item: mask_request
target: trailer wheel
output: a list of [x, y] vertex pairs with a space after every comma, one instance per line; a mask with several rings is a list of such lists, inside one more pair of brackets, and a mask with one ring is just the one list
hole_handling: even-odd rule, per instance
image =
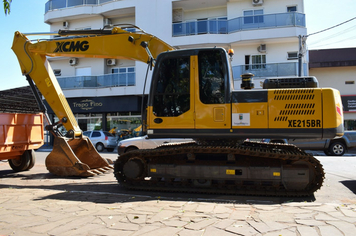
[[34, 150], [26, 150], [21, 156], [20, 158], [16, 159], [9, 159], [8, 161], [11, 168], [16, 172], [25, 171], [30, 169], [34, 166], [35, 160]]
[[30, 162], [30, 163], [27, 169], [25, 170], [29, 170], [33, 168], [35, 164], [36, 160], [36, 158], [35, 151], [33, 150], [28, 150], [25, 152], [29, 152], [30, 157], [31, 155]]

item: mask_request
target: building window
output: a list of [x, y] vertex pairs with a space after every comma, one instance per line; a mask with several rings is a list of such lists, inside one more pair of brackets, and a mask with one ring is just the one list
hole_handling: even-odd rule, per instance
[[111, 72], [114, 74], [118, 74], [118, 85], [121, 86], [134, 86], [135, 84], [135, 67], [122, 67], [118, 68], [112, 68]]
[[247, 10], [249, 11], [244, 11], [244, 24], [252, 24], [263, 23], [264, 21], [263, 10]]
[[53, 71], [55, 76], [61, 76], [61, 69], [54, 69]]
[[289, 52], [287, 53], [288, 55], [287, 59], [289, 60], [293, 60], [298, 59], [298, 52]]
[[266, 67], [266, 55], [246, 55], [245, 58], [245, 68], [246, 70], [253, 69], [251, 70], [261, 69], [265, 69]]
[[291, 6], [287, 7], [287, 12], [296, 12], [297, 10], [297, 6]]
[[254, 55], [250, 58], [252, 58], [252, 69], [259, 69], [266, 68], [266, 55]]

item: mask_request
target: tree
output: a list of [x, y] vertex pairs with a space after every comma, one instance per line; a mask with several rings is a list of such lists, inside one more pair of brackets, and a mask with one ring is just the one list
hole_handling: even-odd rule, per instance
[[10, 3], [13, 1], [11, 0], [3, 0], [4, 8], [5, 15], [10, 14]]

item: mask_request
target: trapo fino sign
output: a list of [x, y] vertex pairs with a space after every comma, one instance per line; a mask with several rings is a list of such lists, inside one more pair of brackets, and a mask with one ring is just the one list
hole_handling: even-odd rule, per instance
[[[99, 113], [122, 112], [141, 112], [141, 97], [135, 96], [113, 96], [111, 97], [91, 97], [71, 98], [67, 98], [68, 103], [73, 113]], [[45, 100], [45, 104], [48, 110], [48, 113], [52, 114], [54, 113], [46, 101]]]
[[86, 99], [79, 102], [72, 102], [73, 108], [80, 109], [86, 111], [92, 110], [96, 108], [97, 107], [102, 107], [103, 105], [103, 103], [101, 102], [97, 102], [93, 100], [89, 99]]

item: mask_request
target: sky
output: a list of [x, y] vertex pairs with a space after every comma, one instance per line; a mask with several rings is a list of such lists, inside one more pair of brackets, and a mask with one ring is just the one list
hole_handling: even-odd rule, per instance
[[[15, 55], [11, 49], [13, 38], [15, 31], [19, 31], [23, 33], [38, 32], [50, 32], [50, 27], [44, 21], [44, 13], [46, 0], [33, 0], [30, 5], [27, 0], [13, 0], [11, 4], [11, 12], [6, 17], [1, 4], [0, 19], [1, 38], [0, 57], [0, 82], [1, 80], [0, 90], [4, 90], [28, 85], [24, 76], [22, 76], [19, 64]], [[355, 17], [356, 17], [356, 0], [304, 0], [304, 9], [306, 16], [306, 23], [308, 35], [328, 28], [339, 24]], [[321, 49], [340, 48], [356, 47], [356, 19], [343, 25], [321, 33], [311, 35], [307, 39], [307, 46], [309, 50]]]

